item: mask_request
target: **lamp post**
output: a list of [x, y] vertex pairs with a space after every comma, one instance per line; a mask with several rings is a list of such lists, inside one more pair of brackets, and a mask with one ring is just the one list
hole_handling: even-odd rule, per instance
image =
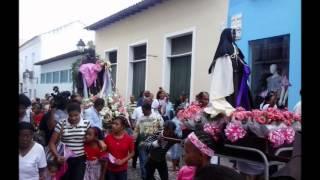
[[77, 44], [78, 51], [82, 53], [83, 52], [84, 52], [86, 44], [85, 46], [85, 44], [82, 39], [80, 39]]

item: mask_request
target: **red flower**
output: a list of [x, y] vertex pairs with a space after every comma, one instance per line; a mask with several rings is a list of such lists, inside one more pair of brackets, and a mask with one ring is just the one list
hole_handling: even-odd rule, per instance
[[258, 123], [262, 124], [266, 124], [267, 122], [267, 121], [266, 117], [262, 116], [258, 117], [255, 118], [255, 119]]

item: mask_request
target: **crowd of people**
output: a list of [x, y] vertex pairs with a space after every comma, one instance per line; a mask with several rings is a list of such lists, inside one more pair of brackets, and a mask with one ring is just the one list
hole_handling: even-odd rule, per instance
[[[167, 157], [169, 153], [172, 163], [173, 171], [178, 171], [176, 180], [197, 180], [216, 179], [235, 180], [244, 178], [251, 179], [257, 179], [264, 169], [256, 164], [240, 163], [236, 162], [233, 168], [226, 167], [219, 164], [215, 153], [223, 147], [222, 137], [215, 137], [203, 128], [207, 120], [203, 113], [194, 124], [182, 123], [178, 116], [178, 112], [185, 109], [191, 105], [197, 105], [201, 112], [206, 113], [217, 119], [229, 116], [235, 108], [240, 106], [251, 111], [253, 107], [250, 91], [246, 83], [249, 73], [249, 68], [243, 59], [244, 57], [241, 51], [234, 42], [235, 32], [228, 28], [222, 32], [219, 44], [209, 71], [212, 75], [210, 92], [201, 91], [195, 96], [195, 102], [189, 102], [187, 94], [181, 94], [175, 101], [171, 103], [169, 95], [161, 86], [155, 95], [148, 90], [142, 91], [140, 97], [131, 96], [126, 108], [129, 114], [121, 114], [112, 118], [111, 126], [105, 126], [102, 115], [100, 113], [107, 104], [103, 98], [95, 97], [91, 106], [85, 103], [79, 94], [72, 94], [67, 91], [59, 92], [58, 88], [54, 88], [55, 93], [47, 94], [44, 99], [37, 98], [31, 101], [25, 94], [19, 94], [19, 176], [21, 180], [105, 180], [128, 180], [128, 161], [132, 160], [132, 167], [136, 168], [139, 161], [141, 180], [155, 180], [155, 171], [157, 170], [161, 180], [169, 180], [169, 171], [167, 163]], [[269, 91], [257, 108], [264, 110], [270, 107], [277, 108], [278, 93]], [[301, 115], [301, 102], [295, 108]]]
[[[96, 98], [91, 107], [84, 106], [81, 96], [67, 92], [61, 92], [48, 96], [44, 99], [36, 99], [31, 102], [25, 94], [20, 94], [19, 113], [19, 171], [20, 179], [56, 179], [95, 180], [105, 179], [127, 180], [128, 161], [132, 158], [132, 166], [136, 169], [137, 159], [139, 163], [141, 179], [145, 180], [154, 179], [156, 169], [162, 180], [168, 179], [167, 151], [171, 154], [173, 171], [179, 171], [177, 179], [181, 180], [201, 176], [196, 169], [200, 169], [210, 164], [210, 155], [201, 155], [204, 147], [215, 149], [210, 136], [200, 129], [192, 131], [182, 128], [181, 123], [176, 116], [177, 111], [187, 107], [189, 103], [185, 94], [181, 95], [174, 104], [170, 102], [168, 94], [161, 87], [154, 98], [151, 92], [147, 90], [143, 92], [143, 96], [136, 101], [132, 95], [127, 105], [129, 117], [122, 115], [112, 118], [112, 128], [108, 130], [104, 129], [102, 117], [99, 113], [105, 105], [104, 99]], [[209, 94], [201, 91], [197, 96], [197, 101], [203, 109], [209, 105]], [[182, 155], [184, 147], [186, 155]], [[195, 170], [191, 174], [187, 170]], [[136, 103], [141, 101], [140, 106]], [[187, 165], [180, 168], [183, 164]], [[199, 146], [202, 142], [203, 146]]]

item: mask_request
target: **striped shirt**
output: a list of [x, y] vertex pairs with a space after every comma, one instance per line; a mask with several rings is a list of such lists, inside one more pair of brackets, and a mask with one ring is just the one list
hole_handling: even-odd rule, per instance
[[57, 123], [55, 130], [59, 135], [60, 133], [61, 127], [63, 124], [62, 134], [61, 139], [64, 144], [71, 150], [75, 153], [76, 157], [84, 155], [84, 144], [85, 136], [86, 132], [90, 126], [90, 121], [86, 120], [84, 120], [81, 118], [79, 123], [75, 126], [73, 126], [65, 119]]

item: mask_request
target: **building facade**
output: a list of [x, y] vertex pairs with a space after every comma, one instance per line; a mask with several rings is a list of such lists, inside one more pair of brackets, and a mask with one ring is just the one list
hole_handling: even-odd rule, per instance
[[[79, 21], [75, 21], [36, 36], [22, 44], [19, 48], [19, 93], [24, 93], [31, 99], [38, 97], [43, 99], [44, 95], [44, 91], [38, 92], [39, 88], [41, 72], [40, 66], [34, 65], [39, 62], [53, 57], [73, 51], [77, 49], [76, 45], [79, 40], [82, 39], [86, 42], [94, 40], [94, 33], [84, 29], [85, 25]], [[51, 92], [52, 88], [47, 91]], [[68, 69], [72, 69], [69, 66]]]
[[110, 60], [112, 64], [112, 75], [118, 91], [127, 98], [131, 95], [139, 96], [140, 92], [146, 89], [156, 93], [160, 86], [170, 93], [171, 98], [175, 99], [182, 93], [187, 93], [192, 101], [199, 91], [209, 91], [210, 83], [210, 77], [208, 73], [208, 68], [213, 58], [220, 36], [222, 30], [226, 24], [227, 15], [228, 1], [220, 0], [203, 0], [199, 1], [189, 0], [145, 0], [87, 27], [89, 30], [95, 30], [96, 53]]
[[84, 53], [81, 53], [76, 50], [64, 54], [41, 61], [34, 64], [40, 66], [41, 71], [39, 83], [37, 87], [38, 93], [39, 93], [39, 97], [44, 97], [46, 93], [51, 93], [53, 92], [53, 88], [54, 86], [58, 86], [60, 91], [68, 91], [73, 92], [72, 64], [76, 62], [81, 60]]
[[287, 90], [288, 98], [288, 102], [285, 104], [291, 109], [300, 100], [301, 80], [301, 0], [282, 0], [278, 1], [268, 0], [255, 1], [249, 0], [229, 0], [228, 17], [228, 25], [234, 27], [240, 28], [240, 39], [236, 42], [246, 57], [246, 61], [250, 64], [252, 71], [250, 82], [251, 88], [254, 95], [258, 95], [265, 87], [268, 82], [265, 81], [265, 75], [269, 73], [271, 64], [275, 64], [280, 75], [287, 77], [291, 85]]
[[20, 47], [19, 50], [19, 93], [23, 93], [29, 97], [29, 98], [33, 98], [37, 96], [37, 93], [36, 86], [39, 80], [39, 76], [40, 68], [33, 65], [38, 60], [41, 58], [41, 37], [39, 36], [35, 36], [35, 37], [31, 39]]

